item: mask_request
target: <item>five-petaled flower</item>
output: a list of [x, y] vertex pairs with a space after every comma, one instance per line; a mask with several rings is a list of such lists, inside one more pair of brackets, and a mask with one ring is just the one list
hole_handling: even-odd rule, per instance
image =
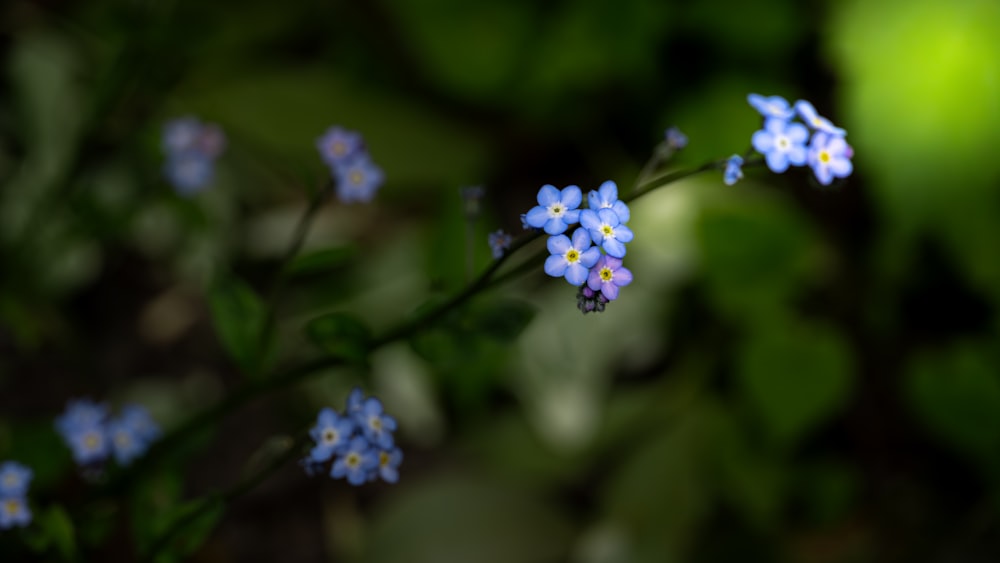
[[548, 238], [547, 247], [551, 255], [545, 260], [544, 271], [552, 277], [565, 277], [568, 282], [575, 286], [579, 286], [586, 282], [589, 270], [597, 261], [601, 255], [600, 250], [596, 247], [591, 246], [592, 242], [590, 233], [585, 229], [576, 229], [572, 236], [572, 240], [565, 235], [558, 235]]
[[633, 238], [633, 232], [626, 226], [622, 224], [617, 213], [611, 208], [602, 208], [596, 211], [592, 209], [583, 210], [580, 215], [581, 226], [589, 232], [594, 243], [600, 245], [608, 255], [618, 258], [624, 257], [626, 253], [625, 243], [630, 242]]
[[630, 218], [630, 211], [626, 203], [618, 199], [618, 191], [616, 183], [610, 180], [602, 183], [598, 190], [593, 190], [588, 193], [588, 204], [590, 209], [595, 211], [606, 208], [611, 209], [617, 214], [618, 218], [621, 223], [627, 223]]
[[830, 185], [834, 178], [842, 178], [851, 174], [853, 167], [850, 158], [854, 153], [843, 137], [822, 132], [816, 132], [813, 137], [809, 147], [808, 156], [808, 161], [820, 183], [824, 185]]
[[805, 100], [798, 100], [795, 104], [795, 109], [804, 122], [816, 131], [825, 133], [836, 136], [846, 136], [846, 130], [842, 128], [834, 126], [831, 121], [824, 117], [820, 116], [812, 104]]
[[324, 462], [328, 460], [335, 454], [345, 450], [354, 431], [355, 424], [352, 418], [339, 416], [332, 408], [325, 408], [320, 411], [317, 420], [317, 424], [310, 431], [310, 435], [316, 443], [310, 453], [310, 459], [317, 462]]
[[512, 243], [513, 239], [511, 235], [501, 230], [493, 232], [488, 235], [488, 242], [494, 259], [498, 259], [501, 258]]
[[768, 118], [764, 124], [764, 128], [755, 132], [751, 139], [754, 149], [765, 155], [766, 163], [771, 170], [777, 173], [781, 173], [787, 170], [790, 164], [798, 166], [804, 165], [806, 161], [806, 150], [805, 143], [808, 138], [808, 130], [802, 124], [789, 122], [778, 118]]
[[31, 480], [33, 476], [33, 472], [27, 467], [15, 461], [7, 461], [0, 465], [0, 497], [18, 496], [22, 496], [26, 494]]
[[378, 455], [365, 438], [359, 436], [352, 439], [346, 449], [333, 463], [330, 474], [334, 478], [346, 477], [347, 481], [353, 485], [360, 485], [368, 481], [370, 471], [378, 467], [379, 463]]
[[366, 153], [356, 155], [350, 159], [338, 165], [335, 169], [335, 173], [337, 180], [336, 192], [339, 199], [344, 203], [361, 202], [370, 202], [374, 197], [375, 193], [383, 182], [384, 176], [382, 171], [371, 160]]
[[748, 103], [762, 115], [766, 118], [775, 118], [784, 120], [788, 120], [794, 116], [795, 112], [787, 100], [780, 96], [772, 96], [766, 97], [759, 94], [752, 93], [747, 96]]
[[529, 226], [542, 229], [550, 235], [562, 234], [569, 226], [578, 222], [580, 211], [577, 209], [582, 202], [582, 193], [579, 187], [572, 185], [565, 188], [560, 191], [554, 186], [546, 184], [540, 189], [537, 195], [538, 206], [531, 209], [526, 215], [526, 222]]
[[32, 515], [24, 496], [12, 496], [10, 497], [0, 497], [0, 529], [9, 529], [15, 526], [24, 527], [31, 521]]
[[621, 259], [608, 255], [603, 255], [591, 269], [588, 278], [587, 287], [595, 292], [599, 291], [609, 302], [618, 298], [619, 288], [630, 284], [633, 279], [631, 271], [623, 267]]
[[359, 132], [352, 131], [336, 126], [331, 126], [323, 135], [316, 139], [316, 147], [322, 158], [327, 164], [333, 167], [345, 162], [351, 158], [357, 153], [364, 150], [362, 137]]

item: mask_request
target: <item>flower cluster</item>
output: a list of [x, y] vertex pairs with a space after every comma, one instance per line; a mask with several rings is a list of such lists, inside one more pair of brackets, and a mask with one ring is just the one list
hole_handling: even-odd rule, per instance
[[321, 157], [330, 168], [331, 174], [336, 183], [336, 193], [339, 200], [344, 203], [363, 202], [370, 202], [385, 179], [383, 173], [372, 161], [360, 133], [333, 126], [315, 141]]
[[342, 415], [330, 407], [324, 408], [319, 412], [316, 425], [309, 431], [315, 445], [302, 463], [307, 473], [313, 476], [323, 470], [326, 462], [334, 460], [328, 474], [334, 479], [345, 478], [352, 485], [361, 485], [379, 478], [390, 483], [398, 482], [398, 469], [403, 457], [401, 450], [394, 444], [393, 433], [397, 426], [395, 419], [385, 414], [381, 402], [373, 397], [366, 398], [360, 389], [356, 388], [348, 396], [346, 412]]
[[27, 495], [28, 487], [33, 476], [32, 471], [23, 465], [13, 461], [6, 461], [0, 465], [0, 529], [9, 529], [15, 526], [23, 527], [30, 523], [32, 515], [27, 502]]
[[[819, 115], [811, 103], [804, 100], [797, 100], [793, 106], [780, 96], [765, 97], [758, 94], [748, 94], [748, 103], [764, 117], [763, 128], [752, 135], [753, 148], [765, 156], [767, 166], [776, 173], [782, 173], [790, 166], [811, 166], [820, 184], [829, 185], [836, 178], [843, 178], [851, 174], [853, 150], [845, 141], [846, 131], [833, 125], [829, 120]], [[806, 125], [792, 121], [798, 115]], [[812, 137], [806, 126], [813, 130]]]
[[70, 400], [65, 412], [55, 420], [55, 427], [72, 452], [74, 460], [81, 466], [100, 467], [112, 454], [122, 466], [127, 465], [146, 451], [151, 443], [159, 437], [160, 429], [143, 406], [131, 404], [124, 406], [118, 418], [110, 418], [107, 404], [96, 403], [88, 399]]
[[491, 249], [492, 255], [494, 259], [498, 259], [502, 257], [506, 251], [511, 245], [513, 241], [512, 235], [501, 229], [488, 234], [488, 243]]
[[[587, 290], [579, 306], [583, 312], [602, 311], [604, 303], [618, 298], [619, 288], [632, 282], [632, 273], [621, 265], [626, 252], [625, 244], [633, 240], [633, 232], [625, 225], [630, 217], [630, 209], [618, 196], [617, 185], [612, 181], [605, 181], [598, 190], [588, 193], [588, 208], [579, 209], [583, 199], [581, 189], [574, 185], [560, 190], [551, 185], [542, 186], [537, 196], [538, 205], [526, 213], [522, 220], [526, 226], [541, 229], [551, 236], [546, 244], [550, 253], [543, 270], [552, 277], [564, 277], [572, 285], [580, 287], [586, 284]], [[571, 226], [580, 224], [568, 237], [565, 233]]]
[[189, 196], [200, 191], [211, 183], [214, 175], [214, 163], [226, 147], [226, 137], [220, 127], [214, 124], [206, 124], [193, 117], [183, 117], [168, 121], [164, 128], [162, 144], [166, 159], [164, 166], [164, 174], [180, 195]]

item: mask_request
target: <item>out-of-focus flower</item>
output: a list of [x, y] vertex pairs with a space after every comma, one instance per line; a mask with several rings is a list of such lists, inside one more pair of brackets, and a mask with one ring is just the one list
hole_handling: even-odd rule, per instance
[[763, 154], [768, 167], [774, 172], [781, 173], [787, 170], [790, 164], [800, 166], [806, 164], [806, 148], [805, 144], [809, 135], [808, 130], [801, 123], [791, 123], [782, 119], [770, 118], [765, 121], [764, 128], [754, 133], [751, 140], [754, 149]]
[[347, 449], [334, 461], [330, 475], [335, 479], [344, 477], [351, 485], [360, 485], [365, 483], [368, 479], [371, 471], [378, 467], [379, 463], [378, 455], [372, 448], [368, 440], [360, 436], [352, 439]]
[[808, 160], [819, 182], [824, 185], [830, 185], [834, 178], [842, 178], [851, 174], [853, 170], [851, 159], [853, 151], [843, 137], [822, 132], [816, 132], [813, 137], [809, 147]]
[[22, 496], [26, 494], [31, 480], [33, 476], [31, 469], [15, 461], [7, 461], [0, 465], [0, 497], [18, 496]]
[[820, 116], [812, 104], [805, 100], [798, 100], [795, 104], [795, 109], [806, 124], [815, 130], [835, 136], [846, 136], [846, 130], [842, 128], [834, 126], [831, 121], [824, 117]]
[[762, 115], [766, 118], [775, 118], [783, 120], [789, 120], [794, 116], [795, 110], [791, 107], [786, 99], [780, 96], [772, 96], [766, 97], [759, 94], [752, 93], [747, 96], [748, 103]]
[[364, 202], [370, 202], [374, 197], [376, 192], [385, 179], [382, 170], [374, 164], [366, 153], [356, 155], [351, 159], [339, 164], [334, 171], [337, 180], [336, 191], [338, 199], [343, 203]]
[[744, 161], [742, 157], [734, 154], [727, 161], [724, 173], [724, 183], [727, 185], [733, 185], [739, 180], [743, 178], [742, 166]]
[[679, 150], [685, 148], [688, 143], [688, 137], [675, 126], [672, 126], [665, 131], [665, 139], [667, 146], [673, 150]]
[[492, 255], [494, 259], [500, 259], [513, 242], [512, 236], [501, 229], [488, 235], [488, 243], [491, 249]]
[[316, 141], [316, 146], [323, 160], [330, 166], [334, 167], [351, 159], [358, 153], [365, 151], [362, 137], [360, 133], [342, 128], [338, 126], [332, 126], [321, 136]]

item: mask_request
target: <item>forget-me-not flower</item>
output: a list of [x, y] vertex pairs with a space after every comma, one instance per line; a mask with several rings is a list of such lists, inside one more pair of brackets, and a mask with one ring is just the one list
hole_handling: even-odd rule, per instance
[[321, 136], [316, 141], [316, 146], [323, 160], [330, 166], [336, 166], [352, 158], [355, 154], [364, 150], [362, 137], [360, 133], [336, 126], [332, 126]]
[[545, 232], [551, 235], [557, 235], [565, 232], [569, 225], [579, 222], [579, 207], [582, 202], [582, 193], [578, 186], [572, 185], [565, 188], [560, 191], [554, 186], [546, 184], [540, 189], [537, 196], [538, 205], [530, 210], [526, 215], [526, 221], [528, 225], [537, 228], [543, 228]]
[[742, 166], [744, 162], [742, 156], [734, 154], [727, 160], [724, 172], [724, 183], [727, 185], [733, 185], [739, 180], [743, 178]]
[[365, 438], [360, 436], [352, 439], [345, 451], [333, 462], [330, 475], [334, 478], [346, 477], [347, 481], [354, 485], [361, 485], [367, 481], [371, 471], [379, 465], [378, 455]]
[[790, 164], [800, 166], [806, 164], [806, 148], [805, 144], [809, 135], [808, 131], [804, 125], [775, 118], [768, 118], [764, 124], [764, 128], [755, 132], [751, 139], [754, 149], [763, 154], [769, 168], [776, 173], [781, 173], [787, 170]]
[[846, 136], [846, 130], [842, 128], [834, 126], [831, 121], [824, 117], [820, 116], [812, 104], [805, 100], [798, 100], [795, 104], [795, 109], [806, 124], [813, 128], [814, 130], [836, 136]]
[[0, 529], [9, 529], [15, 526], [23, 527], [30, 523], [32, 518], [32, 514], [27, 504], [25, 496], [11, 496], [9, 497], [0, 497]]
[[665, 141], [668, 147], [674, 150], [680, 150], [687, 146], [688, 142], [688, 137], [675, 126], [672, 126], [665, 131]]
[[630, 218], [630, 211], [626, 203], [618, 199], [618, 191], [616, 183], [610, 180], [603, 182], [597, 191], [592, 190], [588, 194], [588, 205], [590, 209], [596, 211], [600, 209], [607, 208], [612, 209], [618, 216], [620, 223], [627, 223]]
[[338, 197], [343, 203], [362, 202], [368, 202], [372, 200], [377, 190], [383, 182], [384, 178], [383, 172], [371, 160], [367, 153], [356, 155], [350, 159], [338, 164], [334, 171], [337, 180], [336, 191]]
[[378, 451], [378, 465], [377, 472], [372, 472], [371, 478], [381, 477], [385, 481], [389, 483], [396, 483], [399, 477], [398, 468], [403, 458], [402, 452], [399, 448], [395, 447], [391, 449]]
[[766, 118], [775, 118], [783, 120], [789, 120], [794, 116], [795, 112], [787, 100], [780, 96], [772, 96], [766, 97], [759, 94], [752, 93], [747, 96], [748, 103], [762, 115]]
[[547, 248], [551, 255], [545, 260], [544, 271], [552, 277], [565, 277], [568, 282], [575, 286], [579, 286], [586, 282], [588, 275], [589, 268], [593, 266], [601, 256], [600, 250], [596, 247], [591, 247], [592, 239], [590, 233], [585, 229], [581, 228], [574, 231], [571, 239], [565, 235], [558, 235], [550, 237], [547, 242]]
[[608, 255], [619, 258], [623, 257], [626, 253], [625, 243], [630, 242], [633, 238], [633, 232], [620, 222], [618, 214], [612, 208], [602, 208], [596, 211], [592, 209], [583, 210], [580, 215], [581, 226], [589, 232], [594, 243], [600, 245]]
[[310, 431], [310, 435], [316, 443], [310, 453], [310, 458], [317, 462], [324, 462], [328, 460], [336, 453], [344, 451], [347, 447], [355, 428], [355, 421], [349, 417], [341, 417], [332, 408], [325, 408], [320, 411], [317, 420], [317, 424]]
[[502, 257], [505, 252], [510, 246], [513, 240], [512, 236], [501, 229], [497, 231], [493, 232], [488, 235], [488, 242], [494, 259], [498, 259]]
[[31, 480], [33, 476], [31, 469], [15, 461], [7, 461], [0, 465], [0, 497], [18, 496], [22, 496], [26, 494]]
[[383, 449], [389, 449], [393, 447], [393, 439], [392, 432], [396, 430], [397, 424], [394, 418], [384, 413], [382, 404], [377, 398], [371, 397], [366, 399], [360, 411], [353, 416], [364, 436], [370, 443]]
[[622, 266], [622, 260], [610, 255], [603, 255], [591, 269], [588, 278], [587, 287], [595, 292], [599, 291], [609, 301], [615, 300], [618, 296], [620, 287], [630, 284], [633, 280], [632, 272]]
[[164, 163], [164, 173], [168, 180], [175, 188], [178, 194], [185, 196], [194, 195], [210, 184], [214, 176], [214, 164], [212, 158], [198, 151], [188, 150], [168, 155]]
[[842, 178], [850, 175], [853, 170], [851, 159], [853, 152], [843, 137], [838, 135], [833, 135], [823, 132], [817, 132], [813, 136], [808, 153], [808, 161], [814, 172], [816, 177], [821, 184], [826, 185], [831, 184], [834, 178]]

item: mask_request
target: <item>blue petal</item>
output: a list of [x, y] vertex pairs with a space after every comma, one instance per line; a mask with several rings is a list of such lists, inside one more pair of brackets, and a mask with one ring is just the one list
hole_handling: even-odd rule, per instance
[[572, 247], [570, 240], [566, 235], [556, 235], [549, 238], [546, 246], [551, 255], [557, 255], [561, 257], [568, 250]]
[[629, 221], [630, 217], [630, 210], [626, 203], [620, 200], [612, 204], [612, 209], [618, 216], [620, 223], [625, 223]]
[[580, 212], [579, 222], [582, 227], [589, 230], [594, 229], [598, 229], [600, 225], [600, 221], [597, 212], [593, 209], [585, 209]]
[[540, 206], [536, 206], [529, 211], [525, 216], [525, 220], [529, 226], [537, 228], [542, 228], [549, 219], [548, 212], [546, 208]]
[[575, 286], [579, 286], [586, 282], [589, 271], [588, 268], [578, 263], [567, 266], [565, 277], [569, 283]]
[[579, 187], [574, 185], [572, 185], [563, 189], [561, 195], [561, 202], [569, 209], [577, 209], [582, 202], [582, 193]]
[[615, 228], [615, 238], [624, 243], [627, 243], [633, 240], [634, 234], [631, 229], [623, 225], [619, 225], [619, 226]]
[[589, 232], [585, 229], [578, 229], [573, 232], [572, 239], [573, 247], [580, 251], [583, 251], [591, 246], [591, 237]]
[[568, 225], [574, 224], [579, 222], [579, 217], [582, 210], [574, 209], [565, 211], [562, 218], [564, 222]]
[[774, 138], [772, 134], [763, 130], [757, 130], [752, 136], [752, 145], [755, 150], [762, 154], [767, 153], [774, 148]]
[[613, 238], [604, 240], [603, 247], [609, 256], [620, 258], [624, 257], [626, 253], [625, 245], [621, 242]]
[[598, 247], [594, 246], [582, 252], [580, 258], [580, 264], [587, 268], [593, 267], [602, 256]]
[[544, 226], [544, 231], [551, 235], [557, 235], [563, 233], [567, 229], [567, 225], [562, 218], [555, 217], [548, 219]]
[[537, 196], [537, 200], [540, 205], [545, 208], [558, 201], [560, 195], [559, 190], [552, 185], [546, 184], [541, 187]]
[[776, 173], [782, 173], [788, 169], [788, 160], [786, 154], [776, 150], [766, 154], [766, 161], [769, 168]]
[[561, 256], [556, 256], [554, 255], [547, 258], [544, 265], [544, 270], [547, 275], [554, 277], [563, 277], [568, 265], [565, 259]]
[[598, 216], [601, 222], [609, 225], [615, 227], [621, 223], [619, 217], [615, 211], [609, 208], [603, 208], [598, 211]]

